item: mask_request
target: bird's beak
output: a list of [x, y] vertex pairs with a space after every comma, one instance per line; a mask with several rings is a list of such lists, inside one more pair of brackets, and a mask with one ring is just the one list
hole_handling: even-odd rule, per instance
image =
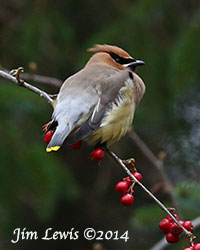
[[140, 60], [136, 60], [126, 65], [126, 67], [134, 67], [146, 64], [143, 62], [145, 61]]
[[140, 66], [145, 64], [144, 61], [140, 60], [136, 60], [134, 61], [124, 65], [123, 66], [127, 67], [134, 71], [137, 66]]

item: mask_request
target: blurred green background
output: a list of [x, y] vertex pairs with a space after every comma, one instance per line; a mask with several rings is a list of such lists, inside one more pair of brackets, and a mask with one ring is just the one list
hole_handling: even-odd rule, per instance
[[[134, 124], [134, 129], [156, 155], [166, 155], [164, 161], [165, 171], [173, 185], [172, 193], [181, 219], [193, 219], [200, 216], [200, 93], [200, 1], [190, 0], [175, 1], [167, 0], [103, 0], [67, 1], [35, 0], [30, 1], [2, 0], [0, 11], [0, 63], [3, 68], [11, 69], [23, 66], [25, 71], [55, 77], [63, 80], [83, 67], [91, 55], [85, 50], [97, 42], [118, 45], [126, 50], [133, 56], [146, 62], [145, 66], [137, 69], [137, 73], [143, 78], [147, 88], [145, 96], [136, 113]], [[66, 143], [58, 153], [46, 154], [43, 139], [42, 125], [50, 120], [52, 109], [46, 102], [32, 93], [0, 78], [0, 240], [0, 249], [39, 249], [122, 250], [147, 250], [163, 237], [158, 227], [158, 223], [165, 215], [144, 192], [136, 187], [134, 206], [125, 209], [120, 203], [120, 196], [115, 191], [115, 184], [127, 174], [107, 156], [100, 167], [96, 161], [89, 161], [88, 157], [93, 149], [85, 144], [79, 151], [73, 151]], [[15, 245], [10, 243], [13, 230], [19, 227], [38, 232], [41, 237], [49, 226], [54, 230], [67, 231], [73, 228], [81, 234], [85, 228], [92, 227], [98, 230], [118, 230], [121, 234], [128, 229], [130, 238], [126, 244], [122, 241], [100, 241], [100, 246], [94, 241], [87, 241], [82, 237], [75, 241], [66, 240], [48, 241], [21, 241]], [[170, 195], [163, 188], [159, 174], [130, 138], [127, 136], [111, 148], [124, 159], [135, 156], [137, 169], [143, 174], [143, 183], [150, 189], [159, 186], [154, 193], [168, 206], [172, 206]], [[182, 249], [189, 245], [183, 236], [179, 244], [169, 245], [167, 249]], [[57, 93], [59, 89], [35, 83], [34, 84], [50, 93]], [[194, 230], [200, 240], [199, 230]]]

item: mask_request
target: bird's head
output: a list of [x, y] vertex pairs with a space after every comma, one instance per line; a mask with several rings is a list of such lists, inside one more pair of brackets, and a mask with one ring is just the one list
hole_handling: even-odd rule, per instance
[[98, 44], [93, 47], [87, 50], [95, 53], [90, 59], [88, 62], [88, 66], [90, 64], [99, 64], [104, 65], [122, 70], [126, 68], [130, 68], [133, 72], [135, 70], [136, 66], [143, 65], [144, 65], [144, 62], [140, 60], [137, 60], [130, 56], [127, 52], [120, 48], [116, 46], [108, 45], [100, 45]]

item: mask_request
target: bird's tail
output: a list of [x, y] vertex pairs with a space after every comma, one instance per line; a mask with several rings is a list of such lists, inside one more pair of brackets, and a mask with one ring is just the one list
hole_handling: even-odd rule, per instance
[[53, 135], [51, 140], [47, 146], [46, 151], [49, 152], [54, 151], [58, 151], [61, 146], [70, 132], [69, 127], [65, 125], [64, 126], [58, 125], [55, 131], [54, 135]]

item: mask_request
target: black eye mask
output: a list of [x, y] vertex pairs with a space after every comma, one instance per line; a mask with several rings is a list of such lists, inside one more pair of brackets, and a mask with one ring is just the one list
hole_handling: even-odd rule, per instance
[[111, 57], [116, 61], [114, 62], [121, 64], [121, 65], [128, 64], [132, 62], [135, 62], [136, 60], [132, 58], [125, 58], [121, 57], [116, 54], [112, 52], [110, 53], [109, 53]]

